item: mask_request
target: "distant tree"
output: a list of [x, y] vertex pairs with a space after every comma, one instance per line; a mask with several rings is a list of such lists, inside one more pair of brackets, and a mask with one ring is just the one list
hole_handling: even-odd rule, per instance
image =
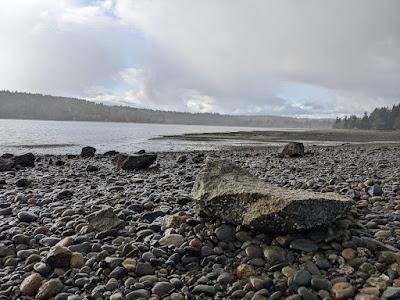
[[62, 97], [58, 97], [47, 95], [26, 93], [7, 91], [0, 91], [0, 118], [34, 119], [53, 120], [90, 121], [151, 123], [183, 124], [206, 125], [235, 126], [268, 127], [319, 128], [330, 128], [333, 124], [333, 120], [329, 119], [315, 119], [269, 116], [254, 116], [226, 115], [215, 113], [194, 113], [165, 111], [161, 111], [122, 106], [109, 106], [80, 99]]

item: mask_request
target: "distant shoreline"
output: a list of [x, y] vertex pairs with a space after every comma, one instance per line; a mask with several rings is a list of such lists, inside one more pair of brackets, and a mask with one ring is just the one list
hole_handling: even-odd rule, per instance
[[146, 122], [140, 122], [118, 121], [109, 121], [105, 120], [101, 121], [97, 120], [69, 120], [47, 119], [23, 118], [16, 118], [14, 117], [10, 118], [6, 118], [2, 117], [0, 120], [7, 120], [28, 121], [32, 121], [55, 122], [81, 122], [100, 123], [104, 123], [127, 124], [140, 124], [147, 125], [145, 124], [164, 125], [171, 125], [169, 126], [177, 125], [194, 126], [217, 127], [237, 127], [246, 128], [275, 129], [282, 130], [283, 128], [289, 130], [322, 130], [321, 128], [309, 127], [295, 127], [285, 128], [281, 126], [255, 126], [247, 125], [249, 126], [243, 125], [229, 125], [207, 124], [200, 124], [178, 123], [168, 123]]

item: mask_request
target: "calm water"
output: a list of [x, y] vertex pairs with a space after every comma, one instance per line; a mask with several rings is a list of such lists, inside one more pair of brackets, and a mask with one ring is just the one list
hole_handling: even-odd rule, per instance
[[40, 154], [54, 154], [79, 153], [82, 147], [88, 145], [96, 147], [100, 153], [110, 150], [116, 150], [122, 152], [131, 153], [143, 149], [150, 151], [174, 151], [197, 150], [209, 150], [219, 148], [229, 144], [250, 144], [246, 142], [234, 141], [214, 142], [163, 140], [150, 140], [152, 138], [164, 135], [171, 135], [191, 133], [223, 132], [260, 130], [260, 128], [183, 125], [150, 124], [128, 123], [90, 122], [49, 121], [0, 119], [0, 154], [5, 152], [20, 153], [27, 151]]

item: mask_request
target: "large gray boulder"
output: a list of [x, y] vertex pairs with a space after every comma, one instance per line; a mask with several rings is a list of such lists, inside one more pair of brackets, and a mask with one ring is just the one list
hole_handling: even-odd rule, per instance
[[300, 190], [289, 190], [266, 183], [233, 163], [223, 160], [207, 160], [197, 176], [192, 192], [192, 195], [201, 211], [210, 216], [217, 217], [234, 224], [243, 225], [265, 232], [292, 232], [309, 230], [329, 224], [339, 217], [344, 216], [351, 206], [351, 200], [334, 193], [318, 193]]
[[120, 169], [125, 170], [141, 170], [146, 169], [152, 165], [156, 160], [158, 155], [154, 154], [130, 155], [122, 154], [118, 154], [113, 160], [114, 164]]
[[281, 157], [300, 157], [304, 156], [304, 147], [303, 143], [297, 142], [289, 142], [289, 143], [282, 147], [279, 152], [278, 155]]

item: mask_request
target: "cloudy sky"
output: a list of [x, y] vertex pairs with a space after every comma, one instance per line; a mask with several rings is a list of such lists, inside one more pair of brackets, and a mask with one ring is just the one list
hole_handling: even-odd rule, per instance
[[99, 102], [182, 111], [327, 117], [352, 113], [360, 114], [375, 107], [400, 103], [400, 1], [394, 0], [377, 1], [373, 0], [279, 0], [107, 0], [0, 0], [0, 89], [36, 92], [58, 95], [80, 97]]

